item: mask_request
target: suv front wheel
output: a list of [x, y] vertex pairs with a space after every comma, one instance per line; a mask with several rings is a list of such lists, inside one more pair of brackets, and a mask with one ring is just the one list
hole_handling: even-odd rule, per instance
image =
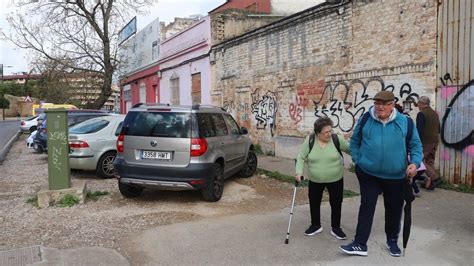
[[137, 187], [122, 183], [119, 181], [118, 180], [119, 189], [122, 195], [129, 198], [136, 197], [140, 196], [143, 190], [143, 188]]
[[212, 178], [207, 186], [201, 190], [201, 193], [205, 201], [214, 202], [219, 201], [223, 193], [224, 184], [224, 180], [223, 169], [221, 165], [216, 163], [214, 167], [215, 167], [215, 170]]
[[240, 171], [238, 175], [246, 178], [253, 176], [256, 171], [257, 167], [257, 157], [254, 151], [250, 150], [248, 154], [246, 162], [244, 166]]

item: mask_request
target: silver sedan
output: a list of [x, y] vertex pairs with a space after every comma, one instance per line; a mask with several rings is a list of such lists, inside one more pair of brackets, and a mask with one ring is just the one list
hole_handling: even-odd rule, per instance
[[69, 159], [70, 169], [92, 170], [96, 170], [97, 174], [104, 178], [110, 178], [114, 176], [113, 162], [116, 155], [116, 143], [117, 137], [120, 133], [125, 115], [113, 115], [109, 116], [104, 116], [91, 119], [85, 121], [69, 128], [69, 146], [70, 150]]

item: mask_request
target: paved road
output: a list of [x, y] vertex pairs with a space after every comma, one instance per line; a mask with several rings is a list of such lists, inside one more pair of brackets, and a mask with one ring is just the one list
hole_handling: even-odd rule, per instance
[[20, 130], [19, 125], [20, 125], [20, 121], [16, 120], [8, 120], [4, 121], [0, 121], [0, 162], [4, 160], [3, 156], [8, 152], [9, 147], [6, 147], [11, 138]]

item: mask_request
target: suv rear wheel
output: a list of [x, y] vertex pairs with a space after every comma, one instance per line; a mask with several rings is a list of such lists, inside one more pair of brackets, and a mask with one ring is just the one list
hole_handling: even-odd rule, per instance
[[216, 163], [215, 165], [215, 169], [214, 174], [211, 180], [207, 186], [201, 190], [201, 193], [205, 201], [214, 202], [219, 201], [223, 193], [224, 184], [224, 180], [223, 169], [221, 165]]
[[254, 151], [250, 150], [247, 157], [247, 160], [244, 166], [240, 171], [238, 175], [246, 178], [253, 176], [256, 171], [257, 167], [257, 157]]
[[129, 184], [124, 184], [119, 181], [118, 180], [119, 189], [122, 195], [129, 198], [136, 197], [140, 196], [143, 190], [144, 189], [139, 187], [128, 185]]

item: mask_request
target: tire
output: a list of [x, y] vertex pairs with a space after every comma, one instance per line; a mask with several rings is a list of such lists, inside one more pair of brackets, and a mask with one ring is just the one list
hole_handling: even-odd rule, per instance
[[215, 167], [215, 170], [212, 178], [208, 185], [205, 188], [201, 189], [201, 193], [204, 200], [210, 202], [215, 202], [219, 201], [222, 196], [223, 192], [224, 184], [224, 178], [223, 169], [221, 165], [216, 163], [214, 167]]
[[124, 184], [119, 181], [118, 182], [119, 189], [122, 195], [128, 198], [132, 198], [140, 196], [143, 190], [143, 188], [129, 185], [128, 184]]
[[255, 155], [254, 151], [250, 150], [247, 157], [247, 160], [244, 166], [240, 171], [238, 175], [242, 177], [246, 178], [250, 177], [254, 175], [256, 171], [258, 163], [256, 153]]
[[114, 171], [113, 162], [116, 156], [116, 152], [112, 151], [111, 151], [104, 153], [99, 160], [96, 167], [96, 171], [99, 176], [105, 179], [114, 177], [115, 176]]

